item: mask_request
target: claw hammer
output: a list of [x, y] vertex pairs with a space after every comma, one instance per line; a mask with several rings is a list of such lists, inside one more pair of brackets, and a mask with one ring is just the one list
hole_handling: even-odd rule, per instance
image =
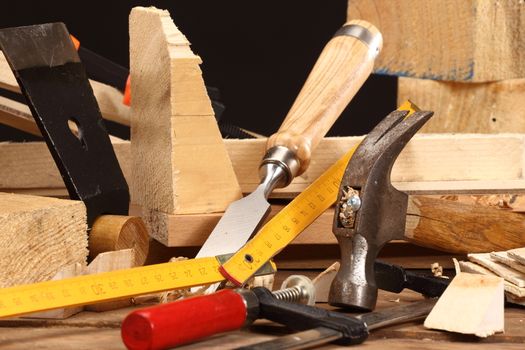
[[525, 242], [525, 221], [522, 215], [493, 208], [467, 204], [417, 195], [409, 195], [394, 188], [390, 180], [391, 171], [397, 157], [411, 138], [434, 113], [422, 111], [413, 106], [416, 112], [407, 118], [408, 111], [395, 111], [390, 114], [371, 131], [356, 150], [348, 164], [342, 179], [334, 216], [333, 229], [341, 250], [341, 266], [332, 283], [329, 295], [329, 303], [334, 306], [366, 310], [374, 309], [377, 298], [377, 289], [374, 270], [374, 262], [381, 248], [390, 240], [399, 239], [407, 240], [419, 245], [455, 253], [498, 251], [523, 246]]

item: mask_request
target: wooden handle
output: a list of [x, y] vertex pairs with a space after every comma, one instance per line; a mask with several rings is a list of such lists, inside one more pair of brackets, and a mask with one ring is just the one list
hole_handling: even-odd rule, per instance
[[454, 201], [423, 196], [410, 196], [408, 203], [405, 237], [412, 242], [419, 245], [455, 253], [475, 253], [501, 251], [525, 246], [525, 215], [501, 209], [480, 205], [463, 203]]
[[90, 232], [88, 243], [90, 260], [92, 260], [100, 253], [125, 249], [133, 249], [135, 253], [135, 266], [142, 266], [146, 259], [149, 249], [149, 235], [146, 226], [140, 217], [113, 215], [102, 215], [97, 218], [94, 223]]
[[[382, 37], [379, 31], [368, 22], [360, 20], [354, 20], [346, 23], [327, 44], [324, 48], [294, 103], [277, 133], [271, 136], [268, 141], [267, 149], [277, 146], [285, 146], [294, 152], [300, 164], [298, 175], [305, 171], [310, 161], [311, 153], [371, 73], [375, 58], [382, 46]], [[360, 39], [353, 35], [361, 34]]]

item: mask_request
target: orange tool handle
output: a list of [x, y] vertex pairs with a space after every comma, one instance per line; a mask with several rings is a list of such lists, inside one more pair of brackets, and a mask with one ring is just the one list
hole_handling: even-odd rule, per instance
[[222, 290], [214, 294], [194, 297], [175, 302], [142, 309], [132, 312], [124, 319], [121, 329], [122, 340], [129, 350], [155, 350], [166, 349], [201, 339], [219, 333], [239, 329], [245, 324], [247, 317], [247, 309], [242, 295], [232, 290]]

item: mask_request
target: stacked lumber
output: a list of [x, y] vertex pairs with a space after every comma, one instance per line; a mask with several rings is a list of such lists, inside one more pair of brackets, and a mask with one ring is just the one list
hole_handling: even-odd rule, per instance
[[506, 251], [477, 254], [468, 254], [468, 261], [460, 261], [458, 264], [459, 269], [463, 272], [473, 273], [492, 276], [498, 276], [504, 279], [504, 287], [507, 300], [516, 304], [525, 305], [525, 248], [519, 248]]
[[398, 101], [410, 99], [422, 108], [435, 111], [435, 116], [423, 127], [422, 132], [435, 133], [449, 132], [480, 133], [525, 132], [525, 65], [524, 60], [525, 30], [521, 24], [525, 18], [524, 4], [517, 1], [493, 2], [470, 0], [465, 1], [451, 0], [443, 1], [437, 0], [421, 1], [401, 0], [397, 1], [381, 0], [351, 0], [348, 6], [348, 19], [365, 19], [376, 25], [384, 36], [383, 53], [377, 58], [376, 73], [398, 76]]

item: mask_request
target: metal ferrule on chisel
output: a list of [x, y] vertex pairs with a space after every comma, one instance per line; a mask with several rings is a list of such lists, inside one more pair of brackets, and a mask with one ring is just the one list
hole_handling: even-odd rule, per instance
[[275, 188], [285, 187], [289, 185], [298, 172], [300, 167], [300, 162], [293, 151], [283, 146], [274, 146], [267, 151], [263, 159], [259, 168], [259, 173], [261, 181], [261, 184], [265, 183], [265, 187], [269, 193]]

